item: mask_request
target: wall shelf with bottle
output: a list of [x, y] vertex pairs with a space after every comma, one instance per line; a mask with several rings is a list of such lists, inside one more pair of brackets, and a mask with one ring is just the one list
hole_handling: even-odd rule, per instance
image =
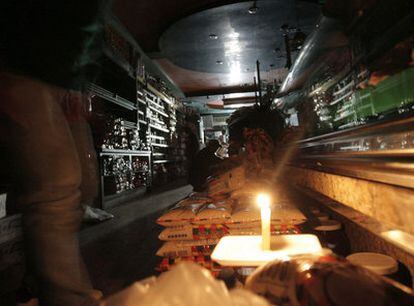
[[147, 188], [151, 186], [151, 152], [147, 151], [117, 150], [104, 150], [99, 153], [101, 165], [101, 191], [102, 207], [105, 209], [124, 201], [128, 198], [132, 198], [137, 196], [137, 193], [145, 192]]
[[[185, 118], [179, 122], [177, 112], [178, 108], [186, 109], [173, 95], [184, 95], [168, 79], [163, 71], [156, 67], [142, 51], [133, 38], [116, 18], [110, 18], [105, 28], [102, 68], [102, 75], [92, 83], [88, 85], [88, 91], [93, 95], [94, 113], [93, 132], [101, 169], [102, 207], [110, 206], [120, 198], [124, 200], [125, 196], [134, 196], [134, 190], [140, 190], [151, 185], [154, 180], [161, 176], [171, 178], [176, 170], [169, 165], [179, 163], [185, 151], [177, 147], [177, 129], [185, 124]], [[149, 165], [147, 170], [133, 170], [133, 162], [135, 158], [144, 158]], [[108, 167], [115, 167], [117, 171], [109, 171]], [[167, 182], [169, 179], [158, 182]]]

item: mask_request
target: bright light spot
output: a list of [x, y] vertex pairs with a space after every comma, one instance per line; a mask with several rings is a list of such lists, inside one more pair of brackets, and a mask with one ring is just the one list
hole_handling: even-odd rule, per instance
[[304, 271], [308, 270], [313, 266], [309, 263], [303, 263], [301, 266], [302, 270]]
[[242, 78], [242, 76], [240, 62], [236, 61], [232, 61], [234, 62], [230, 62], [230, 76], [229, 78], [230, 82], [234, 83], [238, 83], [241, 82]]
[[233, 32], [229, 34], [228, 37], [234, 39], [236, 39], [240, 37], [240, 34], [236, 32]]
[[226, 57], [231, 56], [235, 56], [239, 55], [242, 50], [241, 45], [240, 45], [238, 40], [236, 39], [232, 40], [230, 40], [225, 42], [224, 45], [224, 53]]
[[406, 251], [414, 255], [414, 235], [406, 233], [406, 232], [399, 230], [391, 230], [389, 231], [383, 232], [382, 231], [381, 236], [404, 249]]
[[261, 193], [257, 197], [257, 203], [260, 208], [269, 208], [271, 200], [269, 195]]
[[395, 230], [390, 231], [388, 233], [389, 237], [395, 239], [400, 240], [402, 238], [402, 234], [401, 231]]

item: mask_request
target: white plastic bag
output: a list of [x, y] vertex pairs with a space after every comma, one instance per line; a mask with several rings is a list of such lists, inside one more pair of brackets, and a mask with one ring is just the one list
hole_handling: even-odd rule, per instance
[[270, 306], [263, 298], [239, 288], [229, 292], [223, 282], [217, 280], [211, 275], [209, 271], [193, 263], [181, 263], [170, 271], [163, 274], [153, 283], [148, 286], [148, 283], [144, 284], [140, 282], [133, 285], [121, 292], [107, 299], [102, 306], [201, 306]]

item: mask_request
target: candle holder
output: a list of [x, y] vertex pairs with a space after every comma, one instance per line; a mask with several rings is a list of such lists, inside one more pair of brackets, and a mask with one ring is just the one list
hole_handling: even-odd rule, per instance
[[316, 235], [308, 234], [297, 234], [293, 235], [282, 235], [274, 236], [269, 239], [270, 247], [267, 251], [262, 248], [263, 241], [261, 236], [227, 236], [220, 239], [211, 256], [213, 260], [224, 266], [231, 266], [244, 267], [259, 266], [276, 259], [287, 259], [292, 256], [308, 254], [319, 254], [323, 255], [324, 251]]
[[227, 236], [222, 238], [214, 249], [211, 258], [223, 266], [232, 266], [245, 267], [258, 266], [276, 259], [285, 259], [291, 256], [306, 254], [323, 254], [323, 249], [317, 236], [308, 234], [280, 235], [271, 237], [271, 199], [268, 194], [262, 193], [257, 196], [257, 203], [261, 211], [261, 236]]

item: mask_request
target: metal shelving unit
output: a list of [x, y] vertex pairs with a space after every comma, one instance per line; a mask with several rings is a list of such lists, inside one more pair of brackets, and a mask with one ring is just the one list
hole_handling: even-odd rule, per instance
[[[151, 186], [152, 174], [151, 151], [122, 150], [118, 149], [104, 149], [99, 153], [100, 161], [100, 169], [101, 191], [101, 200], [102, 208], [108, 208], [114, 206], [119, 203], [123, 202], [138, 196], [146, 192], [147, 188]], [[129, 173], [131, 176], [142, 175], [146, 174], [147, 178], [146, 181], [146, 185], [144, 185], [111, 194], [106, 194], [105, 191], [106, 186], [105, 181], [108, 178], [117, 176], [113, 174], [109, 175], [104, 173], [104, 158], [109, 157], [117, 157], [126, 158], [129, 162], [130, 169]], [[148, 169], [133, 169], [133, 158], [136, 157], [142, 158], [147, 160]]]
[[91, 83], [89, 83], [87, 87], [87, 88], [91, 93], [96, 95], [106, 100], [124, 108], [128, 110], [137, 110], [136, 104], [113, 93], [95, 84]]

